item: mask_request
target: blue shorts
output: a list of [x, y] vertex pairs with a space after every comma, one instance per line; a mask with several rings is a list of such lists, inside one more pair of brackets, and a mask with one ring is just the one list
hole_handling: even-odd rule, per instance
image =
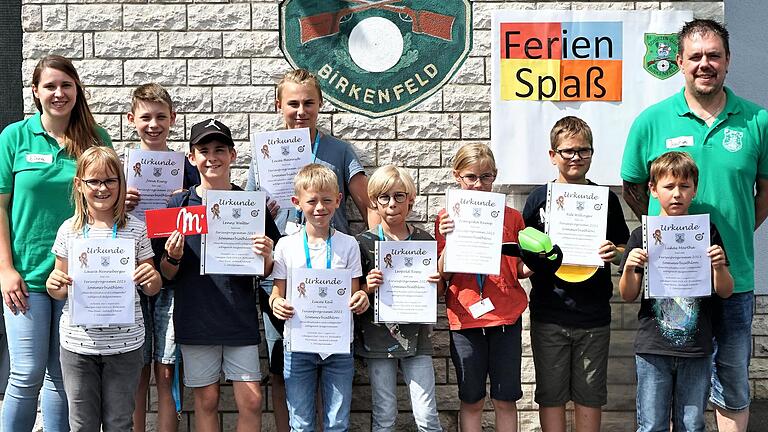
[[141, 307], [145, 325], [144, 360], [145, 365], [151, 364], [153, 359], [156, 362], [164, 364], [175, 364], [176, 354], [175, 334], [173, 324], [174, 287], [163, 287], [157, 295], [149, 297], [140, 292]]
[[749, 291], [744, 293], [735, 293], [727, 299], [717, 298], [713, 312], [714, 349], [710, 400], [712, 404], [729, 411], [741, 411], [749, 408], [750, 402], [750, 386], [748, 372], [751, 354], [752, 334], [751, 330], [754, 307], [754, 293]]
[[517, 401], [522, 397], [521, 380], [521, 334], [522, 328], [521, 321], [519, 318], [515, 324], [501, 326], [450, 331], [450, 352], [457, 376], [460, 400], [467, 403], [475, 403], [486, 398], [486, 382], [489, 376], [491, 399], [510, 402]]

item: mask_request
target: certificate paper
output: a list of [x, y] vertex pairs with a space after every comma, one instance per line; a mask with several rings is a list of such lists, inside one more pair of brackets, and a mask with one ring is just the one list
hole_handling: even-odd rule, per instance
[[547, 196], [545, 230], [550, 237], [553, 244], [557, 244], [564, 251], [563, 264], [603, 267], [604, 263], [598, 253], [600, 244], [605, 241], [607, 229], [607, 216], [609, 191], [608, 187], [559, 183], [554, 182], [547, 185]]
[[708, 214], [701, 215], [673, 216], [643, 216], [644, 246], [648, 253], [648, 264], [645, 269], [645, 292], [647, 297], [694, 297], [711, 296], [711, 261], [707, 254], [710, 243], [710, 223]]
[[316, 353], [326, 357], [331, 354], [341, 353], [345, 354], [350, 353], [352, 326], [352, 319], [349, 303], [351, 296], [351, 270], [341, 269], [317, 269], [293, 268], [286, 288], [288, 302], [293, 306], [295, 313], [293, 317], [286, 321], [285, 327], [290, 351]]
[[136, 266], [135, 257], [135, 241], [126, 239], [77, 239], [72, 241], [68, 263], [68, 274], [73, 280], [68, 300], [71, 324], [90, 326], [129, 325], [135, 324], [135, 306], [136, 286], [132, 278]]
[[258, 175], [259, 189], [267, 192], [271, 199], [275, 200], [281, 208], [292, 208], [291, 197], [294, 193], [293, 180], [300, 169], [312, 162], [312, 151], [309, 132], [309, 128], [302, 128], [256, 133], [251, 134], [252, 158]]
[[468, 273], [498, 275], [500, 271], [501, 249], [505, 208], [505, 194], [455, 189], [449, 189], [446, 194], [446, 211], [455, 223], [454, 231], [446, 236], [444, 271], [452, 273]]
[[180, 152], [166, 151], [152, 151], [132, 149], [126, 149], [126, 186], [138, 189], [140, 193], [140, 201], [132, 213], [143, 221], [145, 218], [144, 211], [166, 207], [172, 192], [183, 188], [184, 170], [184, 154]]
[[265, 234], [265, 204], [266, 196], [264, 192], [227, 191], [223, 190], [207, 190], [204, 199], [208, 229], [208, 233], [201, 237], [201, 274], [260, 275], [264, 274], [264, 260], [262, 256], [253, 253], [251, 236]]
[[436, 284], [427, 282], [427, 278], [437, 272], [437, 247], [435, 241], [377, 241], [376, 246], [376, 255], [377, 267], [383, 274], [383, 282], [375, 292], [374, 309], [374, 323], [436, 323], [437, 301]]

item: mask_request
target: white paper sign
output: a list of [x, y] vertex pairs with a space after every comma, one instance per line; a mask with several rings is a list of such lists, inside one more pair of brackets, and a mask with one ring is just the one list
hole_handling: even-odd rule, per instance
[[498, 275], [500, 271], [501, 249], [505, 208], [505, 195], [497, 193], [455, 189], [449, 189], [446, 194], [446, 211], [455, 223], [454, 231], [446, 236], [444, 271], [452, 273], [468, 273]]
[[[644, 109], [680, 91], [684, 83], [682, 73], [666, 74], [675, 70], [674, 57], [676, 46], [668, 36], [674, 35], [694, 14], [690, 11], [659, 11], [533, 10], [500, 10], [491, 12], [490, 55], [491, 144], [499, 171], [496, 182], [502, 184], [543, 184], [550, 180], [552, 173], [548, 152], [550, 145], [549, 132], [558, 119], [570, 115], [577, 116], [591, 125], [596, 151], [589, 175], [597, 184], [621, 185], [620, 168], [624, 145], [632, 122]], [[616, 87], [620, 88], [620, 100], [601, 100], [601, 98], [614, 99]], [[581, 100], [571, 100], [568, 96], [578, 96]]]
[[312, 151], [309, 132], [309, 128], [301, 128], [255, 133], [251, 134], [252, 158], [259, 185], [259, 189], [265, 191], [282, 208], [292, 208], [291, 197], [294, 191], [293, 182], [295, 176], [301, 168], [312, 162]]
[[264, 274], [264, 258], [254, 253], [252, 249], [252, 235], [265, 235], [265, 204], [266, 196], [264, 192], [229, 191], [219, 190], [207, 190], [204, 199], [208, 224], [208, 233], [203, 235], [201, 241], [201, 274], [260, 275]]
[[317, 353], [324, 357], [335, 353], [349, 354], [352, 337], [352, 316], [349, 307], [352, 279], [351, 270], [343, 269], [317, 269], [293, 268], [287, 281], [287, 300], [294, 309], [295, 315], [286, 321], [285, 328], [289, 351]]
[[186, 156], [182, 152], [164, 151], [151, 151], [135, 149], [126, 149], [126, 186], [138, 189], [140, 193], [140, 201], [131, 213], [142, 220], [146, 219], [143, 211], [152, 209], [165, 208], [173, 192], [183, 188], [184, 172], [184, 160]]
[[68, 275], [73, 279], [68, 298], [71, 324], [88, 326], [133, 325], [135, 321], [135, 306], [136, 286], [132, 278], [136, 267], [135, 256], [135, 241], [127, 239], [72, 239], [68, 264]]
[[645, 269], [645, 292], [647, 297], [697, 297], [710, 296], [712, 291], [711, 260], [707, 254], [710, 243], [710, 223], [708, 214], [701, 215], [673, 216], [643, 216], [644, 246], [648, 253], [648, 264]]
[[427, 282], [427, 278], [437, 272], [437, 247], [435, 241], [377, 241], [376, 246], [377, 267], [383, 274], [383, 282], [375, 292], [374, 303], [374, 323], [436, 323], [437, 309], [437, 301], [436, 284]]
[[607, 187], [549, 182], [547, 190], [547, 209], [545, 225], [545, 231], [550, 237], [553, 244], [557, 244], [563, 251], [563, 264], [603, 267], [604, 263], [599, 254], [599, 246], [606, 238], [609, 189]]

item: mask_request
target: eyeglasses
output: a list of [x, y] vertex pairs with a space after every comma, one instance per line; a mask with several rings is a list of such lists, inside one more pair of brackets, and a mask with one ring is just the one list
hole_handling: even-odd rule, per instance
[[492, 184], [495, 180], [496, 176], [495, 174], [484, 174], [479, 176], [474, 174], [467, 174], [469, 175], [459, 176], [466, 184], [475, 184], [479, 179], [482, 185], [488, 185]]
[[102, 185], [109, 189], [116, 189], [119, 185], [119, 179], [115, 177], [111, 178], [108, 178], [104, 180], [94, 179], [81, 179], [81, 181], [87, 185], [89, 189], [96, 191], [100, 189]]
[[377, 202], [382, 205], [386, 205], [390, 203], [390, 199], [394, 199], [395, 203], [404, 203], [408, 197], [408, 193], [404, 192], [397, 192], [392, 195], [388, 195], [384, 194], [377, 196]]
[[595, 151], [591, 148], [584, 148], [580, 149], [571, 149], [555, 150], [555, 152], [559, 154], [562, 158], [566, 160], [570, 160], [574, 158], [577, 154], [582, 159], [590, 159]]

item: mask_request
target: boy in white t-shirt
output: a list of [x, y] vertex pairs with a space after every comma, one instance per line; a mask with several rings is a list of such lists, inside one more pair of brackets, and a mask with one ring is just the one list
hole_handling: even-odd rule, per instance
[[[268, 302], [276, 317], [285, 320], [294, 316], [294, 309], [285, 298], [287, 277], [292, 268], [350, 269], [352, 278], [351, 296], [349, 306], [351, 311], [357, 314], [363, 313], [369, 306], [367, 294], [359, 290], [359, 279], [362, 275], [359, 247], [355, 238], [331, 228], [331, 221], [341, 199], [335, 174], [328, 168], [319, 164], [309, 164], [296, 175], [294, 182], [295, 195], [291, 198], [294, 206], [303, 213], [306, 222], [299, 232], [281, 239], [276, 248], [272, 275], [275, 287]], [[354, 370], [354, 362], [350, 349], [350, 354], [333, 354], [324, 358], [315, 353], [292, 352], [287, 345], [284, 354], [284, 373], [287, 403], [292, 430], [315, 430], [315, 397], [319, 374], [323, 404], [323, 430], [327, 432], [348, 430]]]

